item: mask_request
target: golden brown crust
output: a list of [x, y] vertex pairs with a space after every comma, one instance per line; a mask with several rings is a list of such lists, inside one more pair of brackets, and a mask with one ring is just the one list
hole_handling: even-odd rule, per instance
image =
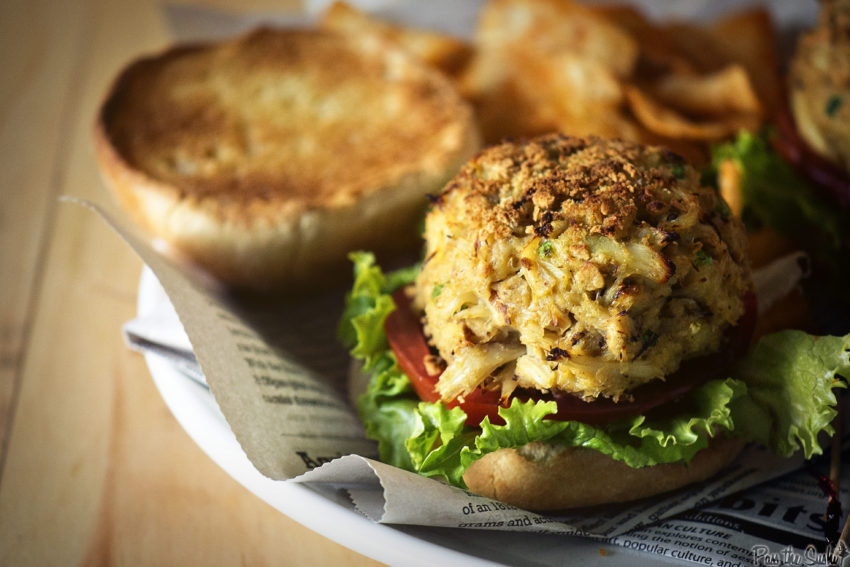
[[632, 501], [668, 492], [709, 478], [730, 464], [744, 447], [739, 440], [721, 437], [713, 439], [710, 446], [697, 454], [690, 464], [665, 464], [635, 469], [596, 451], [582, 448], [565, 448], [553, 456], [533, 460], [525, 457], [517, 449], [504, 449], [488, 454], [471, 465], [463, 477], [470, 491], [529, 510], [550, 511]]
[[95, 139], [99, 162], [120, 203], [152, 231], [226, 281], [251, 287], [275, 287], [285, 280], [310, 278], [313, 270], [342, 259], [346, 251], [362, 245], [386, 249], [394, 231], [408, 232], [423, 204], [425, 193], [437, 191], [479, 144], [471, 112], [449, 81], [411, 56], [366, 37], [360, 40], [325, 31], [260, 29], [242, 37], [218, 44], [177, 47], [130, 64], [117, 78], [98, 114]]
[[751, 289], [743, 223], [726, 213], [713, 188], [701, 185], [698, 172], [675, 154], [659, 146], [646, 146], [626, 141], [551, 135], [489, 147], [469, 161], [438, 197], [426, 220], [426, 260], [416, 280], [415, 307], [426, 314], [425, 332], [448, 365], [436, 387], [444, 402], [465, 395], [483, 384], [506, 394], [516, 387], [567, 392], [589, 399], [626, 397], [638, 386], [672, 375], [682, 361], [717, 352], [745, 310], [743, 298]]

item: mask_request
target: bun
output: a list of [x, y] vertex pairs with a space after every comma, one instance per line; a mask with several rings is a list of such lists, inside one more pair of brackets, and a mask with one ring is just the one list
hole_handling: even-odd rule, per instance
[[634, 469], [597, 451], [581, 448], [547, 446], [541, 443], [532, 444], [521, 449], [502, 449], [486, 455], [471, 465], [463, 477], [470, 491], [526, 509], [540, 511], [550, 511], [632, 501], [668, 492], [709, 478], [730, 464], [740, 452], [745, 444], [737, 439], [719, 437], [713, 439], [709, 447], [699, 452], [689, 464], [664, 464]]
[[[689, 464], [663, 464], [636, 469], [591, 449], [559, 446], [536, 442], [517, 449], [501, 449], [486, 455], [472, 464], [462, 478], [471, 492], [531, 511], [553, 511], [610, 504], [625, 503], [675, 490], [707, 479], [724, 469], [738, 456], [745, 444], [741, 440], [717, 436], [712, 439], [708, 447], [697, 453]], [[367, 389], [369, 377], [361, 371], [362, 364], [354, 359], [349, 367], [349, 398], [356, 406], [356, 399]]]
[[427, 193], [438, 191], [480, 145], [473, 114], [449, 80], [411, 55], [372, 38], [355, 38], [327, 31], [262, 29], [223, 43], [176, 47], [130, 64], [117, 78], [100, 109], [95, 130], [96, 155], [106, 181], [120, 204], [153, 234], [225, 282], [242, 288], [269, 289], [319, 283], [319, 276], [345, 265], [345, 253], [355, 248], [391, 250], [416, 241], [415, 227]]

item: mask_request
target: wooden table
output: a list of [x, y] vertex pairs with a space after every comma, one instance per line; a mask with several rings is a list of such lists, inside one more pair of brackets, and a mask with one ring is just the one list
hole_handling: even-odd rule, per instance
[[[156, 1], [114, 2], [102, 0], [0, 2], [0, 285], [0, 565], [373, 565], [377, 564], [304, 528], [249, 493], [216, 466], [184, 433], [159, 397], [141, 356], [125, 348], [119, 327], [134, 315], [141, 261], [99, 218], [81, 207], [57, 201], [60, 195], [74, 195], [102, 203], [110, 200], [99, 179], [92, 148], [91, 129], [95, 109], [110, 79], [129, 58], [163, 46], [170, 40], [160, 5]], [[255, 0], [239, 3], [261, 10], [300, 9], [295, 0]]]

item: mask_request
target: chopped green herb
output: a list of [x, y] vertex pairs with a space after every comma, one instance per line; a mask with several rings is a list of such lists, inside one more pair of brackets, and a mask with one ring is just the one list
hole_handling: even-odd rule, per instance
[[716, 206], [716, 210], [724, 219], [728, 219], [732, 217], [732, 211], [730, 207], [723, 197], [718, 194], [718, 201]]
[[433, 289], [432, 288], [431, 298], [434, 299], [438, 297], [441, 293], [445, 284], [446, 283], [442, 283], [435, 285]]
[[545, 239], [538, 247], [537, 252], [538, 256], [542, 258], [542, 257], [546, 257], [551, 256], [554, 250], [554, 247], [551, 241]]
[[825, 106], [825, 112], [828, 117], [833, 117], [841, 107], [843, 105], [843, 101], [840, 95], [835, 94], [829, 98]]
[[684, 178], [685, 174], [685, 166], [681, 163], [675, 162], [671, 164], [671, 169], [674, 176], [678, 179]]
[[696, 252], [694, 262], [694, 266], [699, 267], [708, 266], [712, 264], [713, 258], [703, 250], [701, 249]]

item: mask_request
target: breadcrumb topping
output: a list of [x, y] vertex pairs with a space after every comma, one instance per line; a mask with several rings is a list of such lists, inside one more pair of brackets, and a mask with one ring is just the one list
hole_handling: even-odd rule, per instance
[[574, 393], [588, 400], [601, 396], [619, 399], [639, 385], [674, 373], [681, 361], [721, 349], [725, 333], [744, 313], [743, 297], [751, 286], [744, 231], [740, 221], [730, 216], [714, 189], [700, 186], [699, 174], [679, 156], [663, 148], [643, 146], [628, 142], [552, 135], [525, 142], [507, 142], [480, 152], [435, 199], [426, 222], [427, 257], [416, 283], [416, 306], [425, 312], [426, 333], [448, 365], [437, 386], [445, 400], [462, 396], [481, 385], [508, 393], [517, 386]]

